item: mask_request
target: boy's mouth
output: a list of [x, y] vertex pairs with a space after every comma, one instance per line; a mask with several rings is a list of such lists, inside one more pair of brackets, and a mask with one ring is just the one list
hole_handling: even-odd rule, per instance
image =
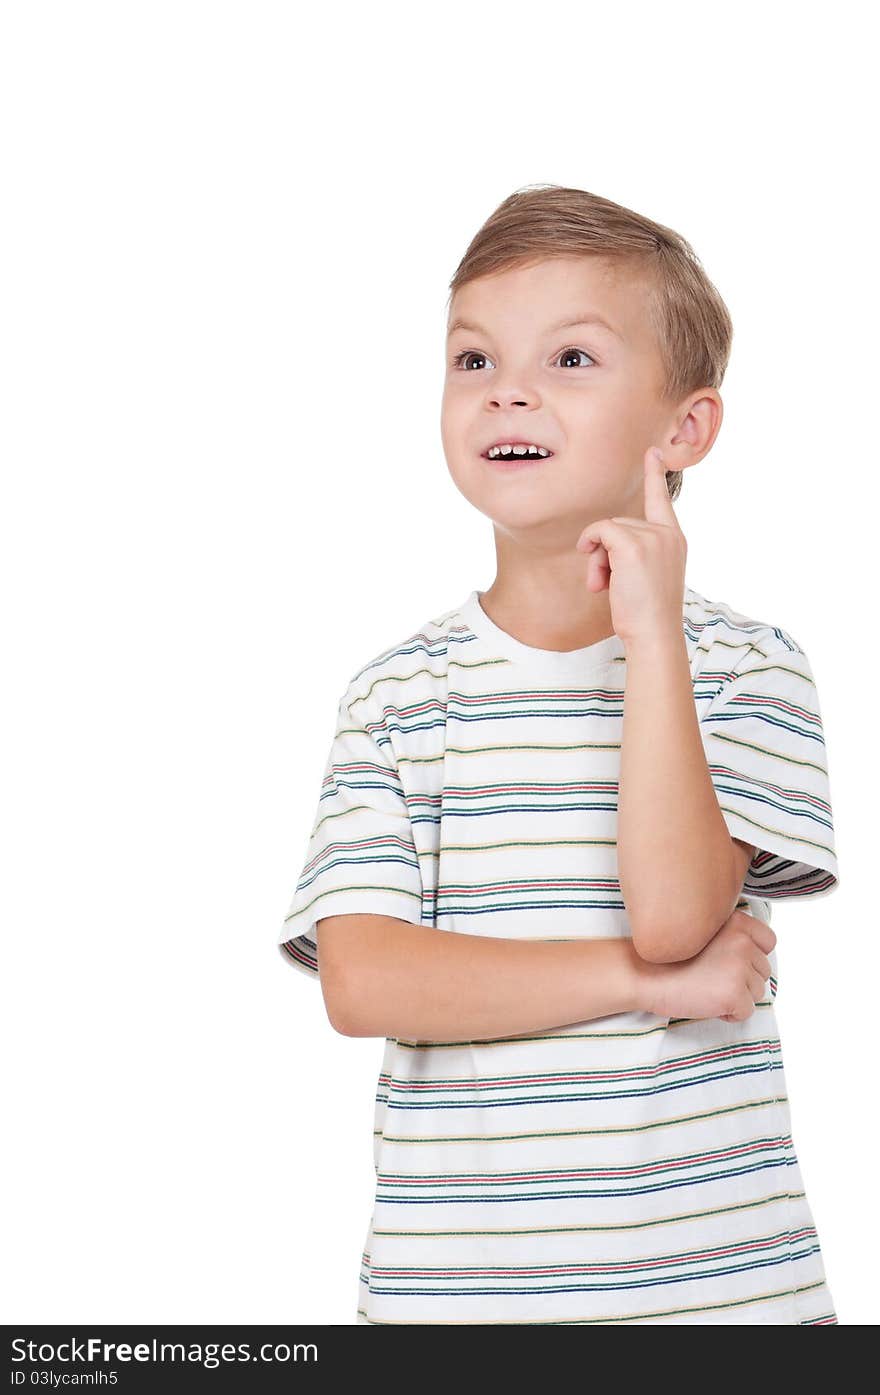
[[483, 458], [496, 463], [528, 463], [549, 458], [553, 455], [552, 451], [542, 446], [527, 442], [504, 442], [491, 446], [481, 453]]

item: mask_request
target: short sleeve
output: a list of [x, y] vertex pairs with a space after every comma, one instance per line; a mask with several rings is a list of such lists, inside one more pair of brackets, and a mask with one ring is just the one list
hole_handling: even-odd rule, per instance
[[731, 835], [756, 847], [743, 887], [745, 894], [766, 898], [827, 895], [839, 885], [824, 731], [816, 686], [807, 655], [792, 642], [793, 648], [750, 648], [700, 717], [703, 746], [720, 807]]
[[370, 714], [366, 699], [357, 697], [351, 686], [339, 703], [336, 728], [325, 768], [314, 826], [310, 834], [305, 861], [277, 942], [286, 961], [317, 979], [318, 973], [316, 920], [331, 915], [365, 913], [385, 915], [420, 925], [422, 908], [421, 874], [406, 798], [383, 714]]

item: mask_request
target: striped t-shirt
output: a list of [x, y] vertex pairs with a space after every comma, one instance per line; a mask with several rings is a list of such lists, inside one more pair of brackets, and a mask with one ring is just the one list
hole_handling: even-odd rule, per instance
[[[511, 1039], [429, 1042], [387, 1037], [377, 1088], [374, 1131], [375, 1203], [361, 1258], [356, 1321], [377, 1324], [836, 1324], [837, 1319], [793, 1141], [775, 1008], [776, 949], [765, 995], [747, 1021], [695, 1020], [628, 1011]], [[629, 936], [630, 930], [616, 872], [616, 811], [626, 663], [624, 642], [615, 634], [578, 651], [553, 652], [524, 645], [492, 623], [476, 592], [359, 669], [344, 692], [302, 873], [277, 941], [287, 962], [316, 977], [316, 919], [346, 913], [375, 913], [446, 931], [516, 939]], [[773, 899], [825, 895], [838, 885], [825, 743], [816, 687], [806, 654], [789, 634], [684, 587], [682, 619], [705, 755], [729, 832], [756, 847], [738, 905], [768, 922]]]

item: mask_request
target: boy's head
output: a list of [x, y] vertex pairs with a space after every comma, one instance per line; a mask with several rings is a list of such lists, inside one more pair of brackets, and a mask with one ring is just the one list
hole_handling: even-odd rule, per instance
[[[451, 282], [441, 433], [450, 474], [464, 496], [501, 528], [551, 543], [577, 536], [587, 523], [608, 515], [643, 516], [644, 453], [651, 444], [664, 452], [670, 497], [675, 500], [681, 488], [681, 471], [706, 456], [720, 428], [723, 410], [719, 391], [730, 353], [732, 326], [728, 311], [688, 243], [674, 231], [587, 191], [550, 185], [518, 190], [500, 205], [475, 236]], [[498, 440], [522, 441], [547, 448], [553, 455], [519, 467], [487, 461], [485, 451]], [[579, 321], [598, 315], [606, 324]]]

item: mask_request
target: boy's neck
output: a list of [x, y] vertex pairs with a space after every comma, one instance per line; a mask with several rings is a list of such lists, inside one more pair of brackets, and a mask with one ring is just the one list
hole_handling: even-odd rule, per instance
[[562, 652], [584, 648], [614, 635], [608, 590], [594, 594], [586, 589], [581, 575], [571, 587], [537, 583], [532, 577], [518, 582], [505, 581], [497, 576], [489, 590], [480, 593], [480, 604], [493, 623], [523, 644], [539, 649]]

